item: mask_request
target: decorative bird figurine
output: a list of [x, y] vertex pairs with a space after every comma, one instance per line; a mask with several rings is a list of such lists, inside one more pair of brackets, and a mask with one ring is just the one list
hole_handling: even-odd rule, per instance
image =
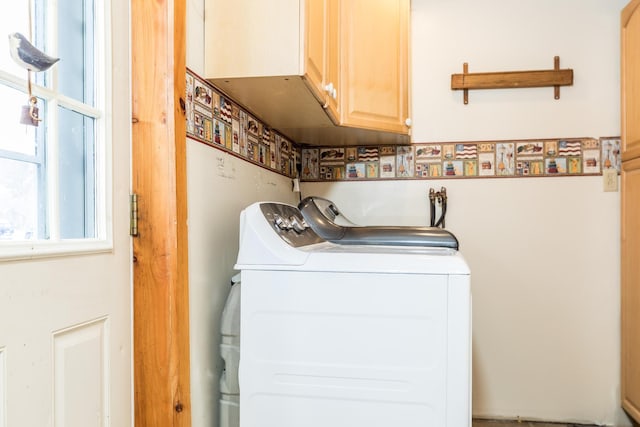
[[45, 71], [61, 59], [49, 56], [31, 44], [23, 34], [17, 32], [9, 35], [10, 55], [17, 64], [30, 71], [37, 72]]

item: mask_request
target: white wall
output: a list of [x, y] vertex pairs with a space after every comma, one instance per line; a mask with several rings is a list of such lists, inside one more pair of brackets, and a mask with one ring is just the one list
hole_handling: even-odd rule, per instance
[[291, 191], [291, 180], [275, 173], [258, 167], [198, 142], [189, 140], [187, 148], [189, 229], [189, 258], [191, 369], [192, 412], [193, 427], [216, 426], [218, 421], [219, 378], [222, 368], [219, 350], [220, 336], [220, 318], [229, 290], [238, 248], [239, 216], [242, 209], [256, 201], [271, 200], [296, 204], [296, 199]]
[[[414, 142], [492, 139], [596, 136], [619, 135], [619, 13], [628, 0], [522, 0], [517, 2], [506, 0], [488, 0], [480, 2], [471, 0], [412, 0], [412, 58]], [[574, 69], [574, 85], [561, 87], [560, 100], [553, 100], [553, 88], [484, 90], [469, 91], [469, 105], [462, 104], [462, 91], [451, 91], [450, 86], [451, 74], [462, 73], [463, 62], [468, 62], [470, 72], [553, 69], [553, 56], [560, 56], [560, 67]]]
[[[253, 202], [267, 200], [280, 201], [295, 204], [298, 198], [291, 191], [291, 180], [201, 143], [187, 139], [187, 160], [189, 236], [191, 375], [192, 427], [210, 427], [218, 425], [219, 380], [222, 367], [219, 350], [220, 336], [220, 318], [230, 287], [230, 281], [238, 249], [239, 219], [240, 211]], [[204, 55], [203, 36], [203, 0], [189, 0], [187, 22], [187, 66], [203, 77], [203, 59]]]
[[[428, 224], [427, 189], [445, 186], [449, 195], [447, 226], [457, 235], [472, 271], [473, 307], [473, 410], [474, 416], [576, 421], [629, 425], [619, 406], [619, 193], [603, 193], [601, 177], [544, 178], [308, 183], [302, 185], [303, 194], [328, 196], [356, 223]], [[611, 136], [619, 135], [619, 12], [627, 0], [483, 0], [412, 0], [412, 57], [414, 142]], [[461, 73], [463, 61], [469, 63], [470, 72], [551, 69], [554, 55], [560, 56], [561, 67], [574, 69], [574, 86], [561, 88], [561, 100], [553, 100], [553, 88], [469, 91], [469, 105], [463, 105], [461, 92], [450, 90], [451, 73]]]

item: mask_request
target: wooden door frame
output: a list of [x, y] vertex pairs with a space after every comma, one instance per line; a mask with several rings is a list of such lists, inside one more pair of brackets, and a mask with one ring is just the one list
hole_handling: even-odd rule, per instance
[[189, 311], [187, 229], [186, 134], [184, 103], [186, 68], [186, 2], [181, 0], [131, 0], [132, 158], [132, 190], [138, 201], [138, 236], [133, 238], [133, 292], [134, 406], [136, 426], [170, 427], [189, 427], [191, 423], [189, 346]]

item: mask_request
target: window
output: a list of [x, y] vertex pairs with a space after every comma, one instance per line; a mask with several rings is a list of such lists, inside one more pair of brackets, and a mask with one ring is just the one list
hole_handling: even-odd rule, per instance
[[105, 36], [102, 29], [108, 28], [102, 17], [108, 16], [107, 10], [96, 11], [97, 6], [108, 2], [89, 0], [28, 0], [4, 9], [0, 17], [0, 27], [5, 37], [14, 32], [22, 33], [38, 48], [51, 56], [59, 57], [60, 61], [48, 70], [31, 74], [31, 90], [37, 101], [39, 124], [35, 126], [21, 124], [21, 115], [28, 104], [27, 71], [11, 60], [8, 41], [0, 53], [0, 256], [11, 256], [22, 249], [29, 256], [34, 255], [109, 247], [110, 236], [108, 218], [107, 158], [108, 146], [105, 92], [108, 87]]

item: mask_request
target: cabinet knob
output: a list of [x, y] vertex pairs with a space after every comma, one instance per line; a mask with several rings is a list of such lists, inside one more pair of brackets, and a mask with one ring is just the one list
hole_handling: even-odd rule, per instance
[[331, 94], [331, 95], [333, 99], [337, 99], [337, 90], [334, 88]]
[[412, 120], [411, 118], [407, 118], [405, 121], [405, 125], [408, 127], [411, 127], [412, 125]]
[[332, 96], [333, 92], [335, 91], [333, 83], [328, 83], [328, 84], [324, 86], [325, 91], [330, 95]]

